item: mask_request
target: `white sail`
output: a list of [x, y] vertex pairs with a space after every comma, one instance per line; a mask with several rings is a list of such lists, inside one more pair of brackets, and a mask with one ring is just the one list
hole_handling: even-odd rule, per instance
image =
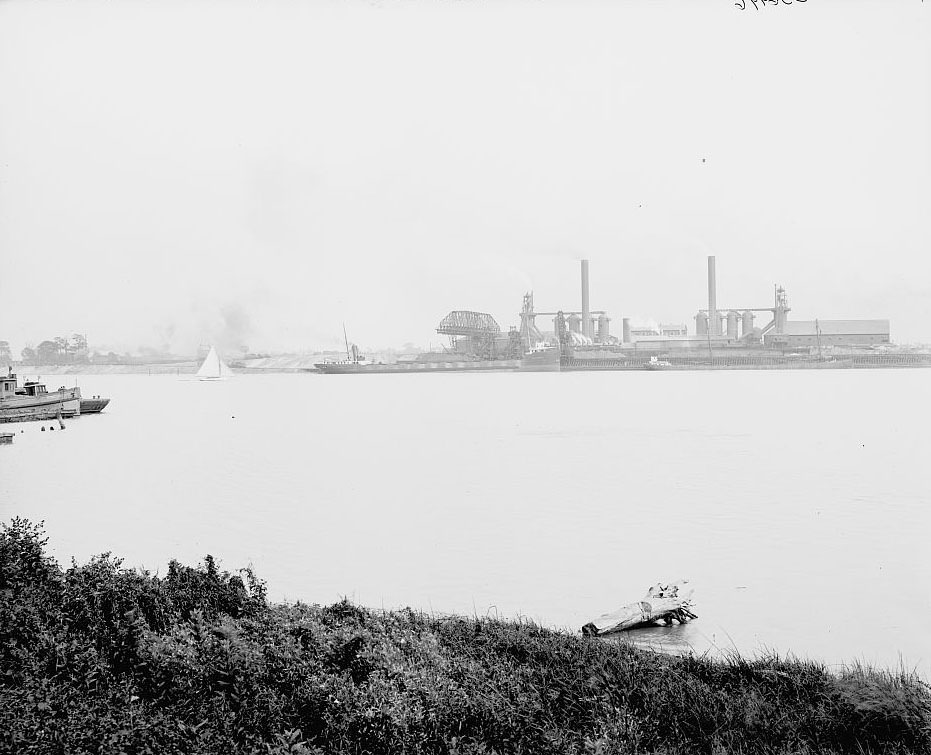
[[216, 351], [215, 347], [211, 346], [210, 351], [196, 374], [197, 377], [203, 379], [217, 379], [232, 376], [233, 372], [229, 367], [219, 356]]

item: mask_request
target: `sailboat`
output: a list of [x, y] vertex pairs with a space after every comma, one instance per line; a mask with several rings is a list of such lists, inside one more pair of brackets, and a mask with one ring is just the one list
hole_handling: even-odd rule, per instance
[[234, 374], [227, 364], [220, 358], [215, 348], [211, 346], [210, 351], [195, 375], [201, 380], [214, 380], [229, 377]]

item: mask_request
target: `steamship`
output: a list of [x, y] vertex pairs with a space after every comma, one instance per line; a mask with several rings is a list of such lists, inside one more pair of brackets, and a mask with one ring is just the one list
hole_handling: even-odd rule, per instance
[[511, 335], [501, 337], [499, 327], [490, 314], [462, 311], [452, 311], [440, 323], [436, 332], [450, 336], [451, 344], [449, 350], [441, 353], [427, 352], [411, 357], [403, 357], [394, 363], [375, 362], [369, 361], [354, 343], [350, 344], [344, 333], [346, 345], [346, 359], [320, 362], [314, 365], [315, 371], [325, 374], [364, 374], [513, 371], [521, 369], [520, 346]]
[[371, 362], [363, 357], [321, 362], [314, 365], [315, 371], [325, 374], [366, 374], [413, 373], [503, 371], [515, 371], [521, 368], [521, 359], [467, 359], [448, 354], [426, 353], [411, 359], [403, 359], [393, 363]]

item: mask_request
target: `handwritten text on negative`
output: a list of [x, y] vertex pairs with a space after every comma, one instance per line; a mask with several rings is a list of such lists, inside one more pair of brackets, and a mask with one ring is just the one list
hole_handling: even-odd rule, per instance
[[753, 6], [758, 11], [762, 5], [764, 8], [767, 4], [772, 5], [790, 5], [794, 3], [803, 3], [808, 1], [806, 0], [739, 0], [733, 4], [740, 10], [745, 10], [748, 8], [748, 4]]

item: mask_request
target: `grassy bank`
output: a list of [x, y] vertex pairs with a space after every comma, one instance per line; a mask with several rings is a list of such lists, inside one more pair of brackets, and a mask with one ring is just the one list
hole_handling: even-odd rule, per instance
[[434, 618], [410, 611], [374, 612], [343, 602], [328, 607], [267, 604], [263, 585], [248, 571], [231, 574], [219, 570], [211, 558], [195, 568], [172, 563], [162, 577], [123, 568], [110, 554], [64, 569], [47, 556], [41, 528], [15, 519], [0, 532], [0, 751], [30, 753], [717, 753], [931, 752], [931, 696], [927, 687], [908, 675], [857, 669], [833, 675], [816, 663], [780, 660], [676, 658], [636, 650], [625, 645], [549, 631], [531, 624], [484, 619]]

